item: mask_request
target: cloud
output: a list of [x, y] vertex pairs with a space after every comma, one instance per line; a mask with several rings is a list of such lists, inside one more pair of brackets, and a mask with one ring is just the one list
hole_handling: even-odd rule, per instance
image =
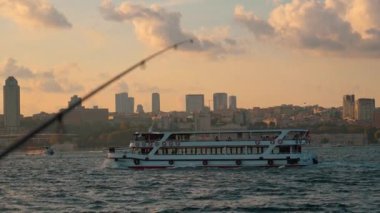
[[[65, 77], [64, 78], [64, 73], [60, 72], [49, 71], [47, 72], [42, 72], [36, 79], [37, 84], [40, 89], [41, 90], [45, 92], [52, 93], [76, 93], [84, 90], [83, 86], [74, 82], [72, 82]], [[60, 76], [60, 74], [63, 74], [63, 76]]]
[[81, 32], [84, 38], [89, 45], [94, 48], [102, 48], [106, 46], [107, 46], [107, 39], [108, 39], [105, 34], [104, 34], [99, 31], [89, 28], [91, 29], [85, 29], [81, 30]]
[[8, 18], [22, 26], [31, 27], [36, 27], [59, 28], [71, 28], [72, 24], [68, 21], [64, 15], [55, 8], [46, 0], [0, 0], [0, 16]]
[[129, 91], [129, 87], [127, 83], [124, 81], [120, 81], [117, 85], [117, 91], [122, 92], [127, 92]]
[[101, 5], [100, 10], [105, 20], [119, 22], [128, 21], [133, 24], [138, 39], [150, 45], [160, 47], [164, 47], [183, 40], [190, 39], [190, 38], [194, 40], [194, 44], [188, 44], [181, 46], [180, 50], [195, 52], [202, 52], [214, 54], [222, 54], [231, 53], [237, 46], [231, 44], [237, 42], [227, 36], [221, 39], [212, 39], [213, 35], [204, 36], [200, 36], [184, 30], [181, 25], [181, 13], [168, 11], [156, 5], [148, 7], [140, 5], [123, 2], [118, 6], [114, 5], [111, 0], [103, 0]]
[[64, 91], [64, 90], [60, 84], [59, 84], [55, 78], [54, 74], [51, 72], [46, 72], [45, 74], [44, 72], [38, 80], [38, 83], [41, 90], [46, 92], [53, 93], [59, 93]]
[[17, 78], [25, 78], [23, 79], [33, 78], [34, 76], [34, 74], [29, 68], [17, 65], [17, 64], [16, 60], [12, 58], [8, 58], [5, 62], [4, 65], [0, 66], [1, 76], [14, 76]]
[[0, 76], [8, 77], [9, 76], [13, 76], [17, 79], [23, 79], [24, 85], [19, 85], [25, 88], [36, 88], [42, 91], [50, 93], [73, 93], [83, 91], [84, 87], [81, 85], [68, 79], [69, 68], [71, 67], [73, 70], [77, 70], [78, 68], [76, 64], [70, 64], [66, 66], [66, 70], [55, 70], [40, 72], [34, 71], [30, 68], [18, 64], [16, 60], [12, 58], [8, 58], [3, 64], [0, 64]]
[[268, 36], [272, 36], [274, 32], [274, 30], [272, 26], [264, 20], [260, 19], [251, 12], [248, 12], [244, 10], [243, 6], [239, 5], [235, 7], [234, 15], [235, 13], [235, 19], [246, 27], [254, 33], [256, 37], [262, 39]]
[[145, 84], [135, 83], [133, 85], [135, 91], [139, 93], [147, 93], [158, 92], [161, 90], [156, 86], [149, 85]]
[[67, 76], [70, 71], [66, 71], [66, 73], [59, 71], [53, 70], [55, 71], [49, 71], [38, 74], [36, 79], [35, 80], [40, 90], [50, 93], [76, 93], [84, 90], [84, 88], [82, 85], [72, 81]]
[[380, 12], [380, 1], [368, 0], [324, 0], [326, 1], [314, 0], [305, 1], [297, 0], [293, 0], [287, 3], [281, 3], [277, 4], [270, 14], [267, 20], [261, 19], [252, 12], [246, 11], [243, 6], [239, 5], [235, 7], [234, 16], [236, 21], [253, 33], [256, 39], [295, 48], [314, 52], [341, 55], [368, 56], [380, 57]]
[[171, 88], [167, 88], [150, 85], [146, 84], [134, 83], [132, 86], [132, 90], [138, 93], [155, 93], [153, 92], [162, 93], [171, 93], [175, 91], [175, 89]]

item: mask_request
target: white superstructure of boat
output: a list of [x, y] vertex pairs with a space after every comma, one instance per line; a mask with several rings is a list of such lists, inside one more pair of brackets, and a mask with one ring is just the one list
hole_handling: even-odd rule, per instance
[[135, 133], [129, 147], [125, 148], [109, 148], [105, 163], [106, 167], [139, 169], [160, 168], [197, 167], [219, 167], [223, 168], [234, 167], [268, 167], [291, 166], [304, 166], [318, 163], [317, 155], [311, 153], [302, 151], [302, 146], [306, 144], [310, 143], [310, 135], [308, 130], [302, 129], [281, 129], [277, 130], [259, 130], [225, 131], [189, 132], [159, 132]]

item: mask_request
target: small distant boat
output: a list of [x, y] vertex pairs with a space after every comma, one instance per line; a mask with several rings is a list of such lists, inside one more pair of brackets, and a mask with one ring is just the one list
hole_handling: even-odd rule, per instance
[[117, 168], [145, 169], [150, 168], [168, 168], [191, 167], [217, 167], [221, 168], [240, 167], [271, 167], [304, 166], [318, 163], [318, 157], [313, 153], [303, 152], [302, 147], [304, 145], [310, 143], [309, 131], [304, 129], [281, 129], [277, 130], [261, 130], [227, 131], [189, 132], [158, 132], [136, 133], [134, 138], [130, 143], [129, 148], [118, 148], [110, 147], [104, 164], [106, 167]]
[[54, 151], [50, 146], [45, 146], [45, 147], [29, 149], [26, 152], [27, 155], [38, 155], [42, 156], [46, 155], [47, 156], [54, 155], [55, 152]]

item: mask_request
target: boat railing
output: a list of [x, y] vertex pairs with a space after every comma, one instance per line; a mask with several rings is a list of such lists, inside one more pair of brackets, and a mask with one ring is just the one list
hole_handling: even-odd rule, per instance
[[206, 139], [198, 138], [200, 139], [181, 140], [170, 139], [163, 141], [167, 143], [188, 142], [217, 142], [236, 141], [240, 141], [238, 142], [245, 141], [252, 141], [265, 142], [270, 141], [268, 142], [287, 141], [293, 141], [304, 142], [302, 141], [310, 142], [311, 140], [307, 138], [289, 139], [290, 138], [284, 139], [277, 137], [273, 138], [262, 138], [258, 139], [252, 138], [235, 138], [217, 139]]
[[[276, 144], [278, 145], [291, 143], [295, 142], [295, 144], [310, 144], [311, 139], [283, 139], [278, 138], [274, 139], [263, 139], [255, 140], [251, 139], [251, 140], [238, 139], [232, 140], [234, 139], [218, 140], [168, 140], [164, 141], [160, 144], [163, 146], [178, 146], [184, 142], [184, 143], [193, 142], [231, 142], [254, 141], [256, 145], [257, 144], [265, 143]], [[160, 145], [159, 141], [150, 142], [140, 141], [132, 141], [129, 147], [130, 147], [152, 148]]]
[[168, 139], [164, 141], [169, 142], [196, 142], [194, 141], [201, 142], [199, 141], [206, 142], [211, 142], [228, 141], [271, 141], [279, 139], [277, 138], [279, 137], [261, 138], [235, 138], [231, 137], [223, 138], [218, 137], [212, 138], [205, 138], [199, 137], [201, 138], [183, 139], [179, 140], [173, 139]]

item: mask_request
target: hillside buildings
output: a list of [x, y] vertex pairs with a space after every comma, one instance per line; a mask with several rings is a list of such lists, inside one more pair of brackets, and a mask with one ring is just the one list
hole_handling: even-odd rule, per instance
[[[97, 106], [92, 107], [94, 108], [86, 108], [81, 104], [78, 106], [64, 117], [64, 123], [67, 124], [73, 125], [90, 124], [103, 122], [107, 122], [108, 121], [109, 113], [108, 109], [104, 108], [100, 108]], [[73, 95], [68, 103], [68, 107], [75, 103], [81, 100], [77, 95]]]
[[[318, 105], [310, 106], [305, 106], [283, 105], [272, 107], [262, 108], [256, 107], [248, 109], [237, 108], [237, 97], [233, 95], [229, 96], [225, 93], [213, 93], [213, 111], [208, 107], [205, 106], [205, 94], [188, 94], [185, 96], [186, 106], [186, 111], [162, 112], [160, 108], [160, 93], [152, 93], [152, 113], [146, 113], [141, 104], [137, 104], [137, 110], [135, 107], [135, 99], [131, 97], [126, 92], [115, 94], [115, 113], [110, 113], [107, 109], [103, 109], [96, 106], [92, 108], [86, 108], [82, 105], [80, 97], [73, 95], [69, 101], [68, 105], [78, 104], [76, 108], [64, 118], [64, 124], [82, 125], [101, 122], [112, 122], [118, 124], [128, 124], [127, 126], [149, 127], [154, 126], [153, 130], [161, 131], [170, 130], [170, 131], [179, 130], [189, 131], [192, 130], [202, 131], [207, 130], [240, 129], [281, 128], [292, 128], [307, 127], [318, 128], [319, 125], [326, 125], [326, 127], [322, 126], [321, 129], [329, 127], [329, 125], [335, 125], [339, 128], [352, 124], [354, 128], [361, 127], [376, 127], [380, 128], [380, 109], [375, 107], [375, 100], [368, 98], [360, 98], [356, 100], [354, 95], [347, 95], [343, 96], [343, 107], [324, 108]], [[6, 81], [4, 87], [4, 126], [9, 129], [20, 126], [20, 88], [17, 81], [14, 77], [9, 77]], [[41, 121], [48, 119], [53, 114], [41, 113], [34, 116], [32, 120]]]

